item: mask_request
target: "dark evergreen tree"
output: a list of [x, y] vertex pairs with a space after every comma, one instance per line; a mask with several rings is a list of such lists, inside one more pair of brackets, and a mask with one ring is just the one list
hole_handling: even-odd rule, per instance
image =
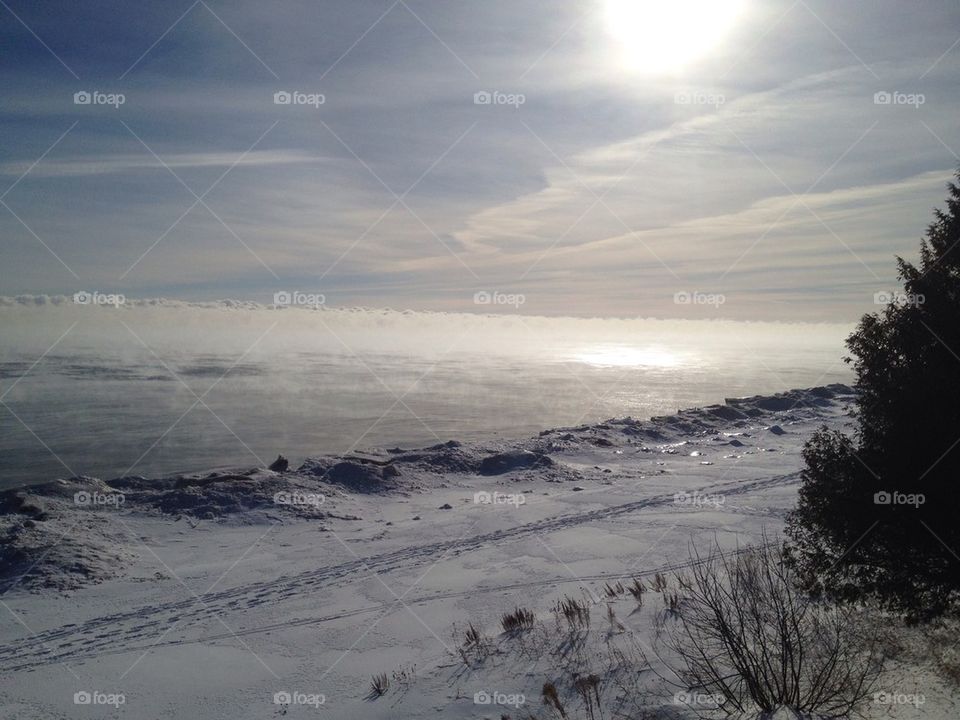
[[882, 312], [865, 315], [847, 342], [857, 378], [857, 431], [853, 437], [823, 428], [804, 447], [805, 467], [798, 505], [787, 522], [791, 556], [811, 589], [844, 599], [875, 598], [887, 607], [906, 612], [913, 618], [930, 618], [956, 605], [960, 592], [960, 187], [950, 182], [946, 211], [938, 210], [921, 243], [919, 265], [897, 258], [904, 291], [893, 296]]

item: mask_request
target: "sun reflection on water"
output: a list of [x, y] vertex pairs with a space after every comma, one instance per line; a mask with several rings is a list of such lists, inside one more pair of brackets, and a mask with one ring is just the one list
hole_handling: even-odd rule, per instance
[[675, 367], [683, 364], [684, 358], [679, 354], [662, 347], [652, 346], [642, 347], [622, 345], [595, 346], [574, 354], [571, 359], [590, 365], [601, 366], [626, 367], [630, 366], [665, 367]]

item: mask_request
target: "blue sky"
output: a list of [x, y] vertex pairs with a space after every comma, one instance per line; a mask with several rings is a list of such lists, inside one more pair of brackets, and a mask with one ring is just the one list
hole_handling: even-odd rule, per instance
[[[715, 0], [720, 14], [701, 27], [693, 0], [680, 26], [661, 16], [662, 3], [637, 0], [634, 12], [614, 15], [616, 1], [450, 1], [75, 3], [0, 2], [0, 138], [0, 294], [71, 294], [79, 289], [198, 300], [228, 297], [268, 302], [279, 290], [323, 293], [329, 305], [511, 312], [519, 308], [474, 305], [476, 291], [522, 294], [524, 314], [848, 321], [874, 308], [874, 293], [894, 287], [894, 254], [911, 256], [958, 160], [960, 6], [937, 1]], [[723, 296], [724, 303], [677, 303], [676, 294]], [[277, 92], [299, 93], [303, 104], [276, 104]], [[497, 93], [502, 103], [476, 104], [482, 92]], [[90, 104], [75, 104], [75, 93], [99, 93]], [[876, 93], [898, 93], [890, 104], [876, 103]]]

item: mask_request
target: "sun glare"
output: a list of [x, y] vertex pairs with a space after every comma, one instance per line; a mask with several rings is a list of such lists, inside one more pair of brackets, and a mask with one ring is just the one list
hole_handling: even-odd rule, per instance
[[619, 42], [623, 64], [633, 70], [652, 73], [667, 73], [680, 71], [687, 65], [703, 56], [719, 43], [735, 23], [743, 10], [744, 0], [605, 0], [605, 19], [608, 31]]
[[576, 354], [573, 359], [591, 365], [602, 366], [629, 367], [627, 366], [671, 367], [680, 364], [680, 358], [675, 354], [664, 349], [651, 347], [644, 348], [625, 346], [601, 346]]

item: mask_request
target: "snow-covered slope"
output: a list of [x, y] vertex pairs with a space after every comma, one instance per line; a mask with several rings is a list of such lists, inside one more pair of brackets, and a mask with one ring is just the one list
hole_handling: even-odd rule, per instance
[[[197, 476], [103, 481], [78, 477], [0, 495], [3, 588], [0, 631], [0, 717], [264, 718], [272, 716], [358, 718], [518, 718], [541, 710], [541, 687], [565, 667], [593, 667], [604, 676], [604, 702], [631, 694], [667, 717], [690, 715], [684, 699], [664, 694], [654, 672], [626, 678], [610, 672], [612, 647], [626, 657], [647, 645], [660, 604], [649, 598], [640, 609], [627, 592], [608, 598], [603, 587], [683, 568], [691, 543], [701, 547], [716, 541], [730, 550], [778, 532], [796, 496], [802, 444], [818, 425], [849, 426], [850, 388], [830, 387], [745, 399], [645, 421], [627, 419], [545, 432], [513, 443], [461, 444], [453, 441], [422, 449], [391, 448], [309, 460], [298, 469], [228, 468]], [[575, 642], [554, 635], [552, 607], [566, 595], [591, 605], [591, 627]], [[499, 617], [519, 605], [531, 609], [542, 620], [535, 634], [519, 638], [500, 634]], [[465, 656], [460, 649], [470, 624], [486, 638], [484, 650]], [[952, 713], [953, 701], [940, 690], [922, 712]], [[371, 694], [371, 675], [386, 673], [391, 687], [379, 698]], [[916, 708], [887, 704], [877, 716], [910, 717]]]

